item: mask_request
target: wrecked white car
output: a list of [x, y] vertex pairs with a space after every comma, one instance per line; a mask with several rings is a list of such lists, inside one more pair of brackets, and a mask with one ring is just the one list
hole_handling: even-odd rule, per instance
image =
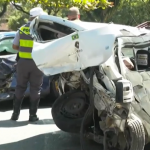
[[[86, 138], [93, 140], [98, 143], [103, 144], [104, 150], [108, 150], [113, 148], [119, 150], [143, 150], [146, 144], [150, 142], [150, 31], [145, 29], [139, 29], [135, 27], [131, 27], [122, 25], [81, 22], [72, 22], [51, 16], [40, 16], [33, 21], [31, 25], [31, 31], [32, 35], [35, 39], [32, 55], [35, 62], [39, 69], [43, 71], [47, 75], [57, 75], [57, 85], [58, 94], [60, 95], [53, 105], [52, 110], [52, 115], [55, 123], [60, 129], [67, 132], [80, 134], [82, 147], [84, 148], [83, 140]], [[57, 35], [62, 35], [61, 37]]]

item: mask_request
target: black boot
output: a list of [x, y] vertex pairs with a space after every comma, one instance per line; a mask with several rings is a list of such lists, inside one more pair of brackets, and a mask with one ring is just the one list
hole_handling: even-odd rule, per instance
[[30, 107], [29, 114], [30, 112], [29, 120], [30, 122], [34, 122], [39, 120], [39, 119], [36, 114], [37, 112], [38, 107], [39, 103], [40, 100], [37, 100], [33, 102], [30, 102]]
[[19, 100], [16, 98], [15, 98], [13, 102], [13, 113], [11, 117], [11, 120], [16, 120], [14, 121], [18, 120], [20, 112], [21, 106], [23, 99]]

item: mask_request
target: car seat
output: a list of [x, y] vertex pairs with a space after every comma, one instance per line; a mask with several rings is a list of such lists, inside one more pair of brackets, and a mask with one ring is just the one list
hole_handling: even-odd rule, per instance
[[150, 64], [150, 53], [146, 50], [138, 50], [136, 54], [136, 57], [138, 70], [147, 70], [149, 68]]

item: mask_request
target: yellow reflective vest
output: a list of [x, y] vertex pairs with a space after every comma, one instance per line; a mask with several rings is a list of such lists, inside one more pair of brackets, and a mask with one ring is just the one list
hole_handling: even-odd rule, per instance
[[33, 41], [34, 43], [33, 39], [30, 35], [30, 30], [29, 26], [30, 28], [30, 23], [27, 23], [27, 24], [21, 27], [19, 32], [20, 36], [20, 42], [19, 53], [19, 57], [22, 58], [28, 59], [32, 59], [32, 54], [31, 56], [33, 45]]

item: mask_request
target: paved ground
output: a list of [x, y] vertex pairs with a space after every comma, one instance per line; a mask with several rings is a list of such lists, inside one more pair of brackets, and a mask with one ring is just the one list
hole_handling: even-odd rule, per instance
[[[80, 144], [79, 137], [78, 135], [69, 134], [59, 130], [54, 123], [51, 114], [51, 105], [48, 100], [43, 100], [40, 104], [40, 108], [38, 111], [38, 115], [40, 119], [37, 123], [32, 124], [27, 121], [28, 119], [28, 102], [26, 99], [23, 104], [23, 109], [21, 112], [19, 120], [17, 122], [9, 120], [12, 113], [12, 102], [10, 102], [0, 103], [0, 150], [81, 150]], [[86, 141], [85, 145], [86, 145], [85, 149], [83, 150], [102, 150], [103, 148], [99, 145], [91, 141]], [[146, 150], [150, 150], [150, 146], [149, 145]]]
[[[8, 102], [2, 103], [0, 105], [0, 150], [80, 150], [80, 146], [79, 137], [78, 135], [69, 134], [59, 130], [55, 125], [52, 118], [50, 105], [47, 101], [40, 103], [40, 108], [38, 112], [40, 119], [36, 124], [31, 124], [27, 121], [28, 119], [28, 102], [24, 102], [23, 106], [23, 110], [21, 112], [19, 120], [17, 122], [9, 120], [12, 113], [12, 102]], [[94, 150], [98, 150], [102, 149], [101, 146], [96, 144], [92, 142], [86, 142], [86, 150], [91, 150], [91, 148]]]

